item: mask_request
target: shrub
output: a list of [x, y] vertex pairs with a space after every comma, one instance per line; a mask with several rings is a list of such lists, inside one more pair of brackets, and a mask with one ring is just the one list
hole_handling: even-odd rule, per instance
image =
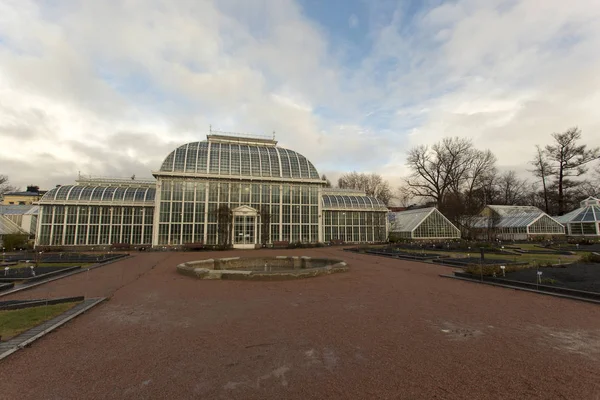
[[591, 240], [586, 238], [576, 238], [569, 240], [568, 243], [572, 244], [585, 245], [583, 246], [595, 244], [593, 243], [595, 242]]
[[[482, 274], [484, 276], [493, 276], [495, 272], [496, 277], [502, 277], [502, 271], [500, 267], [500, 264], [496, 265], [487, 265], [469, 264], [463, 268], [464, 272], [470, 274], [477, 276]], [[513, 272], [519, 270], [523, 268], [523, 266], [511, 265], [505, 265], [505, 273]]]
[[596, 253], [587, 253], [581, 256], [579, 261], [583, 263], [600, 263], [600, 254]]
[[543, 278], [541, 281], [542, 284], [553, 285], [559, 282], [555, 279], [551, 278]]
[[6, 251], [14, 251], [20, 249], [26, 249], [28, 246], [28, 236], [19, 234], [8, 234], [3, 236], [3, 246]]

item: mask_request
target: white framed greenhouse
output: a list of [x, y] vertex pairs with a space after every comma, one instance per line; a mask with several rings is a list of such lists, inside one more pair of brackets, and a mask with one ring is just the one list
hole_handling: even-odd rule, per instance
[[248, 249], [285, 243], [316, 243], [325, 241], [366, 242], [384, 241], [387, 237], [386, 222], [387, 209], [384, 203], [361, 192], [325, 188], [326, 182], [306, 157], [294, 151], [280, 147], [274, 138], [230, 134], [211, 130], [207, 140], [183, 144], [168, 154], [158, 170], [152, 172], [155, 179], [81, 178], [73, 185], [60, 186], [47, 192], [39, 202], [40, 208], [36, 246], [73, 246], [126, 245], [165, 248], [219, 246]]
[[439, 240], [456, 239], [461, 238], [461, 233], [459, 229], [440, 212], [433, 206], [428, 208], [424, 208], [395, 212], [390, 212], [388, 216], [390, 223], [390, 238]]
[[554, 217], [567, 228], [567, 234], [571, 236], [581, 236], [600, 237], [600, 199], [590, 197], [580, 202], [580, 206], [581, 207], [562, 216]]
[[466, 236], [471, 236], [480, 240], [527, 240], [541, 237], [548, 238], [565, 234], [565, 229], [562, 224], [538, 208], [533, 206], [520, 206], [488, 205], [482, 210], [478, 216], [472, 217], [467, 219], [465, 225]]
[[363, 243], [384, 242], [387, 237], [386, 215], [388, 210], [384, 203], [377, 198], [366, 196], [364, 192], [348, 189], [328, 188], [323, 190], [322, 199], [323, 226], [325, 242], [340, 241], [347, 243]]

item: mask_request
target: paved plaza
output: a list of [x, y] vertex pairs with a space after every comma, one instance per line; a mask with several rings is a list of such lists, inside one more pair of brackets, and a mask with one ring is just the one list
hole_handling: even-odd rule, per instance
[[[344, 252], [339, 248], [241, 251], [210, 253], [141, 253], [109, 265], [62, 279], [7, 297], [14, 299], [76, 296], [109, 297], [105, 302], [0, 363], [1, 398], [10, 399], [338, 399], [517, 399], [600, 399], [600, 307], [593, 304], [442, 278], [438, 275], [452, 271], [449, 267]], [[350, 267], [350, 272], [299, 280], [272, 282], [199, 280], [177, 274], [176, 265], [189, 260], [240, 255], [252, 256], [299, 255], [344, 259]]]

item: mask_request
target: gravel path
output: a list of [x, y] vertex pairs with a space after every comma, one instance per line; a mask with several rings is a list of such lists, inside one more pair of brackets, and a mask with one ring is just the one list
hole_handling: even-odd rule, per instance
[[[17, 294], [11, 298], [31, 298], [82, 295], [111, 297], [108, 301], [0, 363], [1, 399], [328, 399], [500, 399], [532, 398], [537, 399], [600, 399], [600, 307], [591, 304], [441, 278], [437, 274], [449, 272], [447, 267], [342, 252], [338, 249], [330, 249], [203, 253], [140, 253], [135, 257]], [[260, 255], [315, 255], [345, 259], [351, 267], [351, 272], [303, 280], [279, 282], [201, 281], [176, 274], [174, 265], [185, 260], [245, 254], [255, 256]]]

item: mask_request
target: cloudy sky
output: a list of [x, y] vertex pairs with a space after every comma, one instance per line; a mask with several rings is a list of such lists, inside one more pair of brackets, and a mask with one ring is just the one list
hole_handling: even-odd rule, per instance
[[406, 172], [405, 153], [412, 146], [432, 143], [445, 136], [469, 136], [479, 148], [492, 148], [502, 167], [524, 171], [536, 144], [546, 144], [551, 133], [579, 125], [588, 145], [600, 145], [600, 3], [596, 0], [457, 0], [453, 1], [327, 0], [38, 0], [0, 0], [0, 171], [19, 187], [34, 183], [46, 188], [71, 183], [79, 174], [149, 177], [174, 146], [204, 139], [210, 125], [219, 130], [263, 134], [275, 133], [281, 145], [306, 155], [320, 171], [334, 178], [342, 171], [379, 172], [395, 183]]

